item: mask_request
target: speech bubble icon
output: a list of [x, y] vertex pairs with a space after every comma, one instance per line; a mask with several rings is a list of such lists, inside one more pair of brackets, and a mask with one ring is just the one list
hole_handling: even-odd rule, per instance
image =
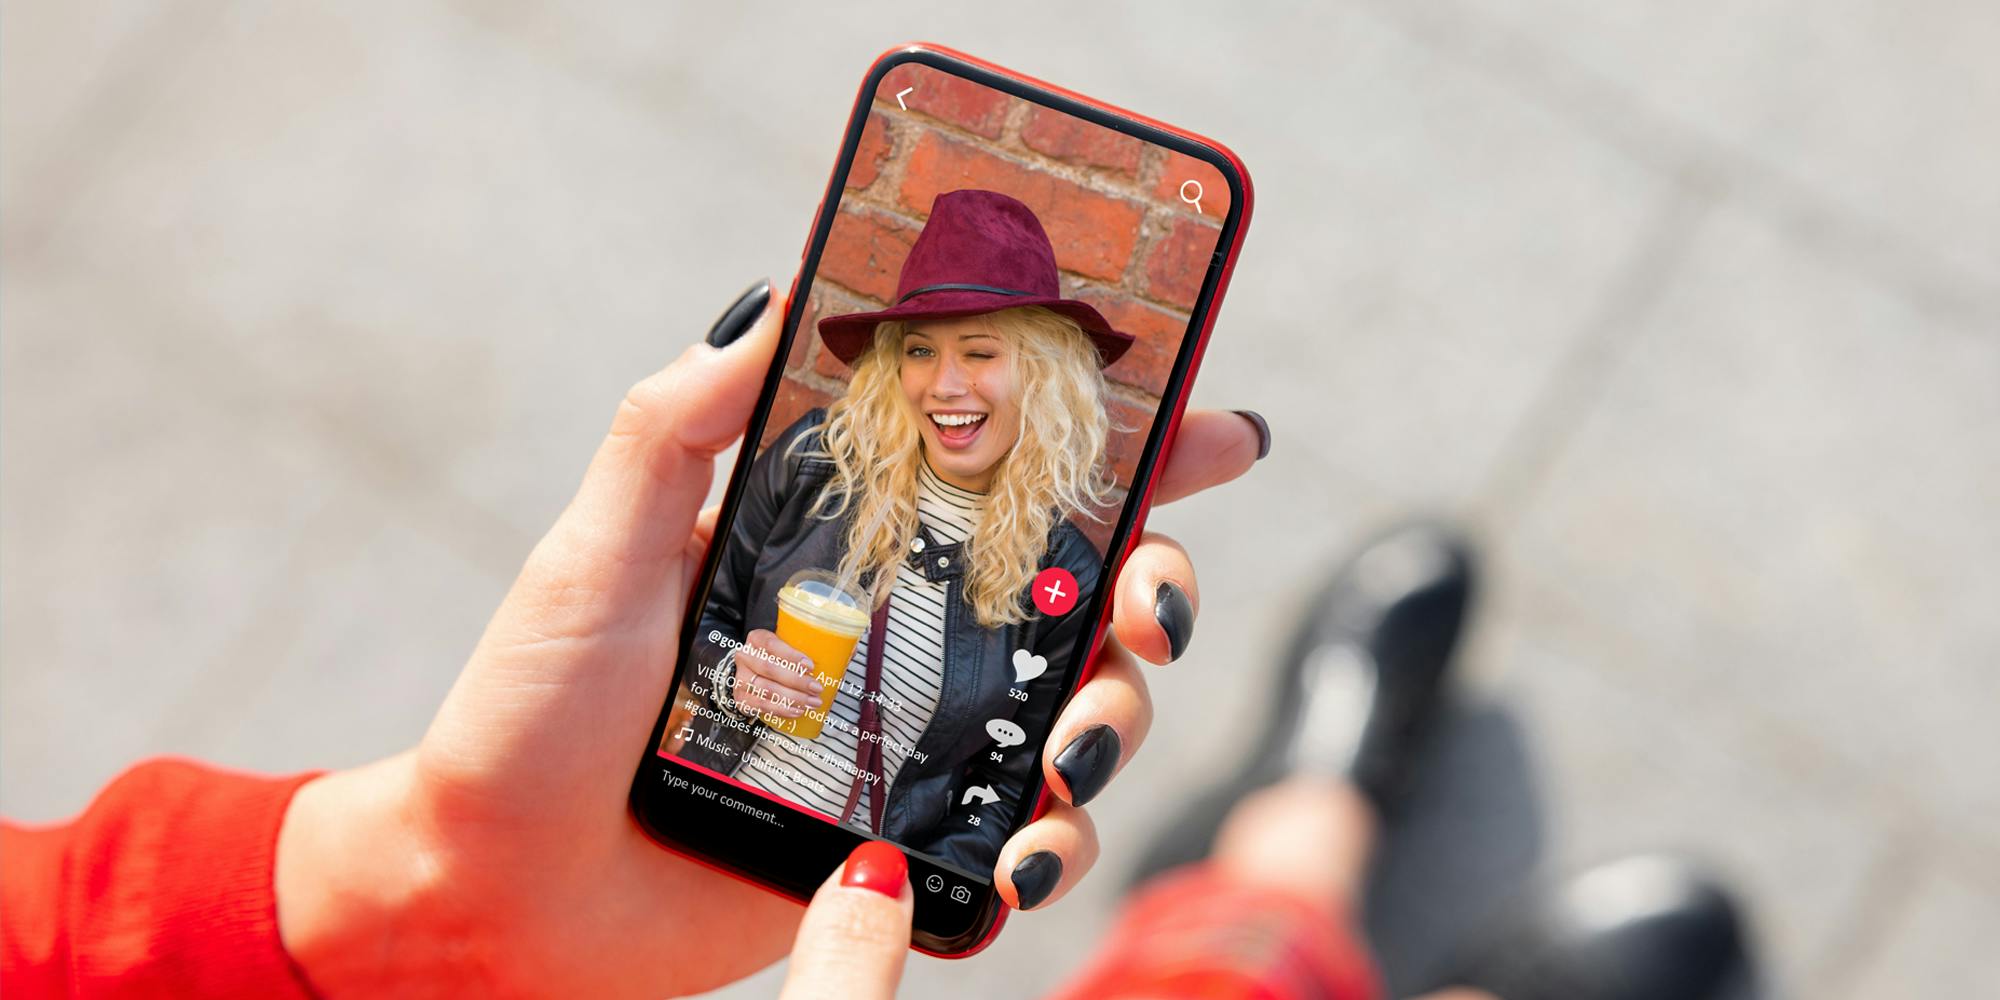
[[1011, 661], [1016, 675], [1016, 683], [1025, 683], [1043, 674], [1049, 665], [1046, 656], [1035, 655], [1026, 649], [1018, 649], [1013, 653]]
[[1026, 734], [1022, 727], [1010, 720], [1002, 718], [997, 718], [989, 721], [986, 726], [986, 731], [992, 739], [1003, 747], [1012, 747], [1020, 745], [1026, 741]]

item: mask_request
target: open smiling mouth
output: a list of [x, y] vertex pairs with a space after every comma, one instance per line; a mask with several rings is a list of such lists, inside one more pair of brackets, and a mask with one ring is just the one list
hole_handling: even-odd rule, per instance
[[933, 413], [928, 415], [943, 445], [955, 449], [967, 447], [976, 439], [984, 425], [987, 415], [979, 413]]

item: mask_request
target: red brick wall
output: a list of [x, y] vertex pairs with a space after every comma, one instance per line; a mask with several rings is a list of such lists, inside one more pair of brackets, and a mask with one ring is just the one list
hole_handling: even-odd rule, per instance
[[[1119, 488], [1105, 516], [1112, 520], [1122, 505], [1229, 205], [1227, 186], [1212, 166], [923, 66], [903, 65], [886, 76], [876, 96], [828, 241], [763, 444], [811, 407], [824, 406], [843, 391], [850, 369], [824, 349], [812, 326], [819, 316], [883, 309], [893, 297], [900, 267], [937, 194], [970, 187], [995, 190], [1020, 199], [1036, 212], [1052, 240], [1066, 293], [1088, 301], [1137, 342], [1106, 373], [1114, 432], [1107, 451]], [[1078, 524], [1104, 550], [1113, 526], [1079, 519]], [[1182, 183], [1193, 178], [1203, 186], [1199, 212], [1180, 198]], [[912, 89], [900, 109], [896, 94]]]

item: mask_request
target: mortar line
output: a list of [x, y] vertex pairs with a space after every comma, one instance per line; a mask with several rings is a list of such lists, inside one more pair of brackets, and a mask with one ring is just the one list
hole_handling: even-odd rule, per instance
[[1521, 416], [1508, 431], [1473, 497], [1500, 539], [1512, 534], [1552, 475], [1563, 454], [1604, 395], [1610, 379], [1642, 333], [1650, 314], [1689, 258], [1694, 235], [1714, 208], [1714, 198], [1683, 182], [1672, 187], [1627, 260], [1612, 277], [1610, 288], [1574, 335]]
[[[9, 211], [18, 218], [5, 224], [5, 255], [14, 262], [38, 254], [74, 204], [109, 170], [119, 169], [120, 150], [168, 97], [187, 62], [199, 56], [199, 41], [233, 4], [206, 4], [205, 16], [192, 15], [181, 4], [164, 5], [115, 45], [106, 65], [117, 67], [108, 78], [99, 78], [78, 101], [79, 109], [49, 152], [30, 161]], [[19, 150], [9, 149], [8, 156], [19, 159]]]
[[[295, 398], [271, 411], [283, 415], [283, 422], [262, 424], [255, 439], [260, 445], [272, 443], [270, 432], [305, 434], [327, 453], [327, 467], [370, 497], [390, 505], [412, 529], [439, 540], [439, 544], [481, 572], [503, 582], [511, 581], [545, 526], [522, 526], [453, 486], [444, 478], [442, 465], [425, 462], [383, 436], [357, 424], [338, 408]], [[152, 341], [188, 349], [155, 351], [149, 362], [161, 370], [188, 373], [182, 383], [214, 385], [219, 391], [186, 395], [230, 419], [240, 418], [244, 412], [234, 386], [252, 386], [251, 398], [268, 403], [253, 389], [272, 381], [256, 364], [221, 342], [203, 325], [186, 321], [184, 300], [151, 285], [127, 281], [125, 286], [136, 300], [144, 302], [157, 327], [172, 334]], [[67, 265], [82, 273], [100, 277], [97, 267], [86, 260]], [[581, 463], [572, 472], [556, 474], [582, 477]]]
[[[1832, 768], [1850, 783], [1842, 802], [1868, 815], [1904, 819], [1903, 829], [1920, 828], [1933, 853], [1948, 857], [1956, 868], [1981, 882], [1990, 891], [2000, 891], [2000, 854], [1974, 832], [1936, 823], [1932, 809], [1912, 797], [1907, 786], [1864, 756], [1846, 750], [1841, 740], [1750, 700], [1737, 705], [1744, 732], [1756, 732], [1754, 744], [1759, 766], [1773, 767], [1794, 780], [1813, 780], [1822, 768]], [[1566, 627], [1586, 636], [1593, 647], [1603, 651], [1646, 649], [1646, 639], [1628, 626], [1600, 615], [1554, 586], [1523, 579], [1516, 598], [1522, 605], [1535, 604], [1564, 619]], [[1782, 642], [1768, 641], [1753, 645], [1751, 659], [1768, 659], [1782, 654]], [[1628, 674], [1617, 683], [1626, 687], [1643, 674]], [[1658, 693], [1656, 685], [1642, 689], [1648, 698]], [[1650, 674], [1656, 678], [1667, 675], [1655, 665]]]
[[[220, 719], [232, 727], [260, 723], [250, 712], [257, 700], [292, 662], [307, 612], [291, 582], [309, 580], [314, 573], [324, 576], [330, 567], [350, 565], [356, 550], [385, 525], [377, 518], [343, 524], [337, 504], [328, 503], [303, 520], [292, 547], [270, 578], [274, 588], [251, 598], [255, 615], [191, 676], [151, 728], [148, 745], [166, 751], [206, 756], [212, 750], [198, 745]], [[265, 732], [279, 732], [268, 720], [262, 720]]]
[[1566, 120], [1585, 135], [1648, 168], [1685, 176], [1707, 176], [1727, 200], [1758, 214], [1786, 238], [1903, 299], [1922, 312], [1990, 326], [2000, 322], [2000, 290], [1898, 228], [1815, 188], [1752, 152], [1638, 98], [1617, 82], [1579, 63], [1561, 48], [1537, 43], [1502, 22], [1456, 11], [1450, 21], [1378, 0], [1358, 9], [1405, 39], [1484, 76], [1503, 91]]
[[1926, 857], [1916, 846], [1917, 837], [1908, 833], [1891, 836], [1867, 871], [1856, 899], [1836, 921], [1819, 953], [1806, 960], [1800, 976], [1805, 996], [1854, 996], [1859, 975], [1890, 941], [1890, 930], [1910, 912], [1918, 897], [1916, 886], [1926, 870], [1935, 866], [1934, 859]]

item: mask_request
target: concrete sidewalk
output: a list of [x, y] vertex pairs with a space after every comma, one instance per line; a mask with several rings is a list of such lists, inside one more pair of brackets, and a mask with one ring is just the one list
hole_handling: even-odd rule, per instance
[[[15, 818], [62, 817], [134, 757], [170, 751], [266, 770], [357, 764], [415, 740], [529, 547], [561, 507], [624, 387], [681, 350], [750, 279], [792, 267], [862, 68], [892, 42], [929, 37], [1218, 137], [1251, 165], [1259, 209], [1195, 397], [1200, 405], [1259, 407], [1275, 428], [1275, 452], [1238, 486], [1161, 510], [1153, 524], [1185, 542], [1202, 573], [1202, 623], [1185, 662], [1157, 673], [1154, 738], [1093, 810], [1106, 848], [1096, 875], [1052, 911], [1023, 916], [978, 960], [912, 962], [906, 996], [1031, 997], [1078, 964], [1115, 906], [1122, 868], [1180, 800], [1248, 746], [1296, 599], [1338, 552], [1387, 520], [1418, 510], [1459, 516], [1483, 537], [1493, 576], [1462, 693], [1420, 806], [1397, 833], [1372, 917], [1395, 985], [1414, 985], [1471, 918], [1521, 880], [1649, 846], [1680, 846], [1712, 859], [1745, 889], [1778, 987], [1812, 997], [1984, 995], [2000, 977], [1988, 940], [2000, 921], [2000, 670], [2000, 96], [2000, 18], [1988, 4], [1777, 3], [1729, 12], [1446, 0], [1233, 11], [1218, 5], [1031, 5], [997, 19], [910, 5], [797, 9], [446, 2], [320, 6], [209, 2], [70, 5], [43, 0], [0, 14], [0, 449], [0, 808]], [[717, 995], [770, 996], [777, 971]]]

